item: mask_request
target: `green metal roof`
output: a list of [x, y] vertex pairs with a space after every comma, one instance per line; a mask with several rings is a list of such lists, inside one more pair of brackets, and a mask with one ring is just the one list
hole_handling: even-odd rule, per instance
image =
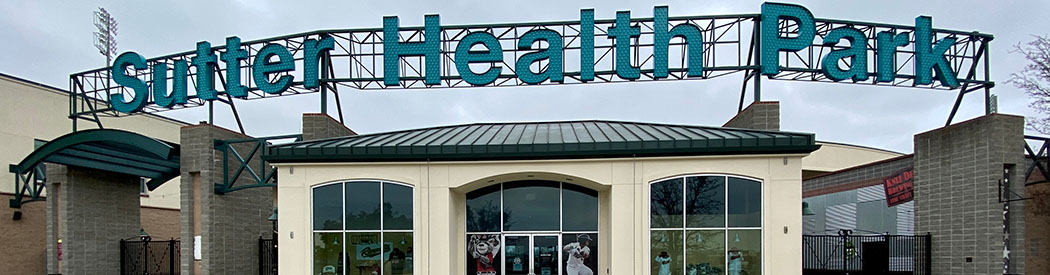
[[589, 158], [711, 155], [732, 154], [809, 153], [819, 148], [813, 134], [728, 128], [629, 122], [589, 120], [584, 121], [506, 123], [482, 123], [437, 127], [297, 142], [272, 146], [263, 158], [272, 163], [311, 162], [420, 161], [499, 160]]

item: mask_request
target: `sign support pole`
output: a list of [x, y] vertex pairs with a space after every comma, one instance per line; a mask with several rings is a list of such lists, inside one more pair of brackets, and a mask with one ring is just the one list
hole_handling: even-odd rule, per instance
[[328, 114], [327, 109], [327, 101], [328, 95], [327, 90], [327, 83], [325, 79], [329, 78], [328, 73], [328, 52], [323, 53], [319, 70], [320, 70], [320, 74], [321, 80], [319, 81], [320, 85], [320, 112], [326, 115]]
[[990, 78], [990, 71], [989, 56], [990, 52], [988, 49], [988, 43], [990, 43], [990, 39], [982, 42], [983, 55], [984, 59], [984, 78], [985, 82], [984, 87], [985, 97], [985, 115], [991, 114], [990, 90], [991, 86], [987, 83], [991, 83]]
[[753, 35], [754, 39], [753, 40], [755, 52], [754, 53], [755, 58], [754, 61], [755, 70], [754, 83], [754, 102], [761, 102], [761, 71], [762, 57], [760, 28], [761, 22], [761, 16], [759, 16], [755, 19]]

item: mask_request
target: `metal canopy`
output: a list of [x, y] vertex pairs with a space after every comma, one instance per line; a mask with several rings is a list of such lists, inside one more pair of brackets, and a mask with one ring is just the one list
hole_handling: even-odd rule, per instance
[[264, 154], [264, 159], [271, 163], [310, 162], [414, 161], [561, 159], [623, 157], [676, 156], [751, 154], [809, 153], [819, 148], [815, 143], [814, 134], [697, 126], [590, 120], [580, 121], [518, 123], [485, 123], [457, 125], [298, 142], [273, 146]]
[[151, 191], [180, 174], [179, 145], [155, 139], [137, 133], [112, 129], [93, 129], [70, 133], [43, 144], [17, 164], [10, 165], [8, 170], [16, 175], [16, 198], [11, 201], [12, 207], [16, 207], [22, 203], [23, 196], [30, 195], [30, 201], [40, 200], [41, 186], [32, 186], [39, 183], [33, 179], [35, 168], [44, 162], [89, 168], [149, 178], [148, 187]]

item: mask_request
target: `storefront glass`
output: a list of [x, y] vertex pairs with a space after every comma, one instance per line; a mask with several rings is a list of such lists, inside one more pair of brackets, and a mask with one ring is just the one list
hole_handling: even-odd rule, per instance
[[412, 231], [413, 192], [411, 186], [396, 183], [375, 181], [351, 181], [320, 186], [313, 189], [314, 251], [313, 274], [334, 275], [393, 275], [412, 274], [412, 248], [413, 244]]
[[381, 256], [386, 253], [382, 253], [382, 245], [379, 233], [361, 232], [346, 232], [346, 245], [345, 250], [347, 253], [348, 264], [346, 270], [349, 275], [369, 275], [380, 271]]
[[313, 233], [313, 243], [314, 249], [313, 274], [330, 275], [340, 275], [344, 274], [342, 257], [343, 253], [342, 242], [342, 233]]
[[523, 274], [552, 275], [558, 274], [585, 275], [595, 274], [597, 270], [598, 228], [598, 192], [575, 185], [550, 181], [518, 181], [498, 184], [467, 193], [467, 275]]
[[[653, 275], [690, 274], [761, 274], [761, 182], [739, 177], [715, 175], [678, 177], [650, 183], [651, 225], [650, 253], [652, 257], [650, 266]], [[678, 209], [685, 209], [685, 215], [678, 214]]]

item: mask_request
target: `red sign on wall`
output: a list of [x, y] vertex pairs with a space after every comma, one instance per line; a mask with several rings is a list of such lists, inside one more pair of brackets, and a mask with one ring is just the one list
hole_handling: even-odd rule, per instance
[[888, 207], [892, 207], [904, 203], [908, 202], [913, 200], [913, 186], [914, 170], [911, 168], [889, 177], [884, 180], [884, 186], [886, 195], [886, 199]]

